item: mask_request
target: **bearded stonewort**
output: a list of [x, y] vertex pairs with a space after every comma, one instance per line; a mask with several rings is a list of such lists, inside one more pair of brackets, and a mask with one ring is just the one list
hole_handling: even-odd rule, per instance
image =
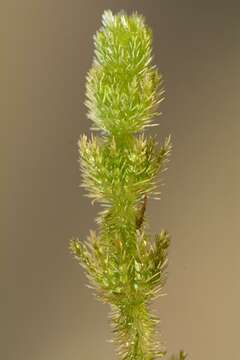
[[[98, 232], [91, 231], [87, 241], [71, 240], [70, 248], [75, 257], [84, 268], [92, 286], [101, 300], [111, 305], [111, 316], [117, 352], [121, 360], [152, 360], [167, 356], [165, 347], [157, 340], [156, 327], [158, 320], [150, 311], [149, 302], [161, 294], [166, 278], [167, 255], [170, 239], [169, 234], [164, 230], [152, 237], [147, 230], [145, 211], [148, 197], [158, 198], [159, 176], [165, 169], [171, 149], [171, 142], [169, 136], [160, 147], [155, 137], [144, 135], [145, 128], [158, 125], [152, 123], [152, 119], [159, 115], [158, 106], [163, 99], [162, 76], [152, 62], [152, 32], [146, 25], [143, 17], [137, 14], [127, 16], [123, 11], [114, 16], [111, 11], [105, 11], [102, 18], [102, 26], [95, 36], [95, 54], [92, 67], [87, 76], [86, 92], [88, 113], [93, 125], [91, 129], [95, 132], [89, 140], [84, 134], [79, 141], [80, 162], [82, 174], [82, 185], [88, 190], [88, 196], [102, 205], [102, 210], [97, 218]], [[170, 358], [184, 360], [187, 356], [180, 350], [179, 356]]]

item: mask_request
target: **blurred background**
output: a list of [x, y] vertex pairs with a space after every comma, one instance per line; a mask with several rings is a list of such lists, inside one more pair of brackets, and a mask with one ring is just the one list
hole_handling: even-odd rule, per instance
[[161, 201], [149, 201], [147, 213], [152, 232], [165, 228], [172, 234], [168, 282], [166, 288], [167, 295], [154, 303], [154, 309], [161, 319], [161, 337], [171, 353], [183, 348], [189, 353], [189, 359], [204, 360], [239, 359], [240, 247], [239, 215], [240, 207], [239, 185], [240, 179], [239, 159], [240, 109], [239, 101], [240, 81], [240, 30], [239, 26], [240, 6], [238, 1], [170, 1], [44, 0], [2, 1], [1, 21], [2, 35], [1, 97], [3, 114], [1, 118], [1, 252], [0, 256], [1, 292], [1, 313], [0, 358], [6, 360], [44, 360], [115, 359], [114, 347], [107, 341], [112, 337], [108, 317], [108, 306], [97, 302], [86, 285], [85, 274], [68, 251], [68, 239], [76, 235], [84, 240], [91, 229], [96, 227], [94, 219], [99, 208], [91, 203], [79, 186], [80, 178], [78, 164], [77, 140], [83, 132], [89, 134], [90, 121], [86, 118], [85, 97], [85, 76], [92, 63], [93, 51], [93, 35], [100, 26], [101, 16], [105, 9], [133, 11], [143, 14], [154, 33], [154, 61], [163, 74], [165, 80], [166, 98], [161, 109], [160, 125], [157, 129], [160, 142], [167, 134], [172, 133], [174, 147], [169, 168], [165, 175]]

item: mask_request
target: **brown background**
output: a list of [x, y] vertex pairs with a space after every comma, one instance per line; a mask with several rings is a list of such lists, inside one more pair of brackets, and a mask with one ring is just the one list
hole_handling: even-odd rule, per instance
[[6, 360], [42, 360], [115, 359], [113, 347], [106, 341], [111, 335], [107, 317], [108, 307], [97, 302], [85, 285], [86, 280], [82, 270], [68, 253], [68, 239], [73, 235], [78, 235], [85, 239], [90, 228], [95, 228], [94, 218], [98, 208], [93, 206], [78, 187], [80, 179], [77, 160], [77, 141], [80, 134], [89, 131], [90, 122], [86, 119], [84, 103], [85, 75], [91, 64], [93, 53], [93, 35], [100, 25], [100, 18], [104, 9], [136, 11], [143, 13], [154, 32], [154, 60], [164, 74], [167, 98], [162, 107], [163, 113], [158, 130], [160, 140], [169, 133], [173, 134], [174, 150], [167, 174], [161, 202], [149, 202], [148, 213], [152, 231], [157, 231], [162, 227], [167, 228], [172, 235], [167, 296], [153, 305], [161, 318], [161, 331], [171, 353], [183, 347], [190, 353], [190, 359], [232, 360], [240, 358], [239, 337], [240, 270], [239, 203], [239, 150], [240, 30], [239, 26], [240, 6], [238, 1], [136, 1], [10, 0], [3, 4], [1, 24], [3, 37], [1, 96], [3, 115], [1, 119], [1, 156], [1, 206], [1, 315], [0, 358]]

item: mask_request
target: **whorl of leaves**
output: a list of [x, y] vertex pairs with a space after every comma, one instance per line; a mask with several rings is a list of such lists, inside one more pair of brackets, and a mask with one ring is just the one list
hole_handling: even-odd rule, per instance
[[162, 87], [162, 78], [155, 66], [152, 65], [152, 34], [150, 29], [146, 26], [142, 17], [138, 15], [134, 15], [127, 17], [124, 13], [114, 16], [110, 11], [106, 11], [103, 16], [103, 26], [94, 37], [95, 41], [95, 51], [94, 64], [87, 77], [87, 99], [86, 104], [89, 109], [88, 117], [94, 122], [94, 128], [119, 136], [137, 132], [150, 125], [153, 117], [158, 114], [156, 106], [162, 99], [163, 90]]

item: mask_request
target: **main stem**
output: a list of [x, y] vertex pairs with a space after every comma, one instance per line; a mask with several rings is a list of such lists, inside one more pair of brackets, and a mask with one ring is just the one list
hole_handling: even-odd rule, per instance
[[147, 196], [144, 197], [140, 207], [136, 212], [136, 208], [132, 203], [125, 199], [122, 193], [120, 209], [126, 209], [122, 213], [118, 208], [114, 207], [110, 210], [106, 216], [113, 216], [115, 220], [115, 234], [111, 232], [112, 229], [108, 227], [109, 221], [103, 222], [103, 229], [108, 230], [107, 238], [111, 238], [116, 240], [113, 244], [113, 252], [118, 261], [118, 265], [121, 269], [121, 277], [119, 280], [119, 286], [124, 282], [124, 291], [115, 303], [111, 304], [112, 310], [112, 319], [117, 342], [119, 346], [117, 351], [123, 360], [153, 360], [156, 356], [156, 349], [154, 349], [154, 343], [153, 339], [155, 331], [156, 320], [151, 316], [146, 298], [143, 290], [139, 288], [138, 281], [139, 274], [136, 270], [135, 260], [138, 260], [138, 253], [137, 232], [140, 231], [143, 224]]
[[122, 356], [122, 360], [150, 360], [154, 359], [154, 355], [150, 345], [151, 344], [151, 340], [154, 335], [154, 320], [150, 316], [149, 310], [146, 304], [139, 299], [136, 293], [133, 293], [131, 297], [126, 300], [126, 304], [116, 309], [113, 313], [113, 322], [115, 326], [117, 338], [121, 338], [119, 349], [119, 352]]

